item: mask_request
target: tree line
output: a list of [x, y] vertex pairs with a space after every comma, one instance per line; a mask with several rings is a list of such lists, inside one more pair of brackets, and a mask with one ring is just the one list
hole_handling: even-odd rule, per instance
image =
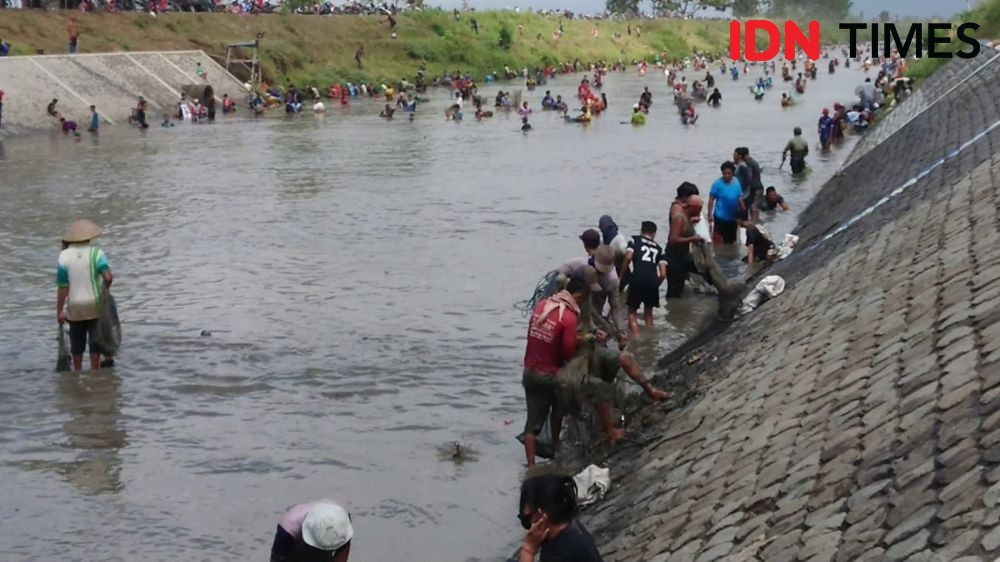
[[[730, 10], [734, 17], [747, 17], [757, 15], [767, 15], [773, 17], [786, 17], [790, 18], [807, 17], [814, 19], [835, 19], [848, 17], [852, 0], [651, 0], [653, 14], [657, 16], [691, 17], [701, 10], [712, 9], [721, 11]], [[641, 0], [606, 0], [606, 9], [610, 14], [628, 17], [637, 17], [641, 14], [640, 6]]]

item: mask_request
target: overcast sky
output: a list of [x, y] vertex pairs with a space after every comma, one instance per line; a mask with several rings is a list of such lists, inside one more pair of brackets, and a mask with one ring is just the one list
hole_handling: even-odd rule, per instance
[[[853, 0], [855, 14], [864, 12], [866, 20], [873, 21], [881, 10], [887, 10], [894, 15], [904, 16], [909, 15], [917, 17], [948, 16], [966, 9], [966, 0]], [[511, 8], [518, 6], [523, 9], [530, 7], [537, 9], [569, 9], [579, 13], [591, 13], [602, 11], [605, 5], [604, 0], [469, 0], [470, 6], [477, 9]], [[428, 5], [439, 5], [449, 8], [461, 6], [463, 0], [429, 0]], [[976, 5], [978, 0], [967, 0], [970, 6]]]

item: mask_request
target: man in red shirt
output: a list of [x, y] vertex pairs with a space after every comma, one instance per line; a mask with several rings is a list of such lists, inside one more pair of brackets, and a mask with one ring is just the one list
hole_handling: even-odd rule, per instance
[[549, 417], [554, 450], [558, 450], [558, 441], [564, 409], [560, 399], [560, 390], [557, 373], [577, 352], [577, 324], [581, 305], [587, 297], [587, 287], [583, 278], [575, 277], [570, 279], [565, 289], [538, 303], [535, 307], [530, 321], [527, 340], [522, 381], [525, 391], [527, 406], [527, 419], [524, 430], [523, 441], [528, 467], [535, 465], [537, 435]]

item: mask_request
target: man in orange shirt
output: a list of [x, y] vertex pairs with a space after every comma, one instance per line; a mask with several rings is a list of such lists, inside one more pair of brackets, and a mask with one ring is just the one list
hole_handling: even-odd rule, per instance
[[76, 17], [72, 16], [68, 22], [67, 29], [69, 48], [68, 50], [69, 54], [76, 54], [78, 41], [78, 32], [76, 22]]

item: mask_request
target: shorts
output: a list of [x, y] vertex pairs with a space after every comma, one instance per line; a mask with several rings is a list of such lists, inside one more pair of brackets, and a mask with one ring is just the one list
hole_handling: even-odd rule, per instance
[[631, 310], [638, 310], [640, 306], [644, 306], [648, 309], [659, 307], [659, 285], [651, 283], [647, 280], [637, 283], [634, 279], [629, 287], [625, 305]]
[[737, 222], [721, 220], [716, 217], [714, 221], [714, 233], [719, 235], [723, 243], [731, 244], [737, 242], [737, 237], [738, 227]]
[[99, 354], [103, 352], [100, 347], [96, 342], [98, 320], [95, 319], [80, 321], [69, 321], [69, 330], [71, 354], [75, 356], [83, 355], [86, 349], [89, 341], [90, 354]]
[[525, 390], [527, 409], [527, 418], [524, 429], [524, 433], [540, 433], [550, 415], [560, 417], [564, 415], [564, 411], [561, 388], [561, 384], [556, 375], [547, 374], [525, 368], [523, 372], [522, 383]]
[[803, 172], [805, 168], [805, 159], [801, 157], [796, 157], [792, 156], [790, 160], [791, 169], [794, 174], [798, 174]]
[[684, 286], [689, 277], [689, 273], [695, 270], [694, 264], [690, 255], [679, 257], [668, 257], [667, 285], [666, 298], [678, 298], [682, 296]]

